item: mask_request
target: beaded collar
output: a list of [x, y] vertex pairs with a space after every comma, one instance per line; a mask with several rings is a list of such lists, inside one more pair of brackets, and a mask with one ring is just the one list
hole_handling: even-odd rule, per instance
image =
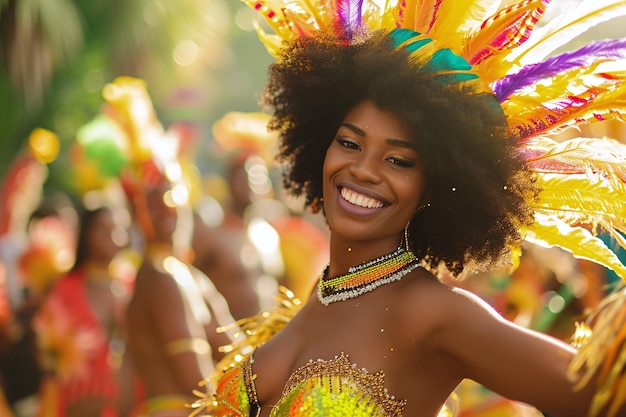
[[399, 280], [419, 266], [418, 258], [411, 252], [400, 247], [393, 252], [350, 268], [348, 273], [334, 278], [328, 278], [328, 265], [325, 269], [318, 286], [318, 297], [321, 303], [325, 305], [338, 301], [343, 301], [357, 297], [378, 287]]

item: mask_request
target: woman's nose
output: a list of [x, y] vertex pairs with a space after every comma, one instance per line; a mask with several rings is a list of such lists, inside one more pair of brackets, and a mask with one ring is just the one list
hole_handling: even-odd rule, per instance
[[378, 183], [381, 178], [380, 166], [377, 159], [373, 155], [362, 154], [362, 156], [356, 160], [350, 165], [349, 172], [357, 179], [362, 182]]

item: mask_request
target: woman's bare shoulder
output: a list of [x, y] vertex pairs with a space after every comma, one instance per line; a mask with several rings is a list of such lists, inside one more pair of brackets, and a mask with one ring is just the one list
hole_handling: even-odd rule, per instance
[[401, 299], [406, 308], [413, 309], [417, 311], [427, 309], [438, 313], [447, 312], [453, 313], [462, 311], [466, 308], [477, 308], [489, 314], [494, 314], [493, 310], [485, 300], [478, 295], [470, 291], [464, 289], [451, 283], [444, 282], [432, 273], [424, 268], [418, 268], [408, 276], [400, 292], [402, 295]]
[[422, 268], [418, 268], [401, 287], [397, 293], [397, 305], [399, 309], [399, 321], [410, 331], [426, 333], [431, 336], [437, 332], [454, 332], [459, 328], [470, 326], [474, 323], [482, 324], [486, 321], [498, 321], [502, 318], [488, 303], [476, 294], [458, 287], [443, 282], [430, 272]]

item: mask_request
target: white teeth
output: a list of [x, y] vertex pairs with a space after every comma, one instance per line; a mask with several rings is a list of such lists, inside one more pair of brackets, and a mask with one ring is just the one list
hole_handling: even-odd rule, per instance
[[369, 208], [379, 208], [383, 206], [383, 203], [380, 201], [366, 196], [355, 192], [346, 188], [341, 188], [341, 196], [346, 200], [352, 204], [362, 207]]

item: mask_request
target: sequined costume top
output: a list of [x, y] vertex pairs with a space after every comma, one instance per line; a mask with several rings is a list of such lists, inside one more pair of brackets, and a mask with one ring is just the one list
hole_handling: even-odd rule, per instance
[[[270, 417], [318, 417], [370, 416], [401, 417], [407, 400], [397, 399], [388, 394], [384, 386], [384, 376], [383, 372], [371, 373], [351, 363], [348, 355], [342, 353], [331, 360], [311, 360], [299, 368], [288, 378], [278, 402], [272, 406]], [[217, 372], [208, 380], [211, 386], [195, 404], [196, 411], [190, 414], [194, 417], [200, 416], [221, 417], [259, 417], [261, 409], [256, 392], [253, 354], [242, 355], [238, 348], [224, 361], [230, 365], [219, 367]], [[243, 343], [242, 346], [258, 346], [268, 339], [291, 318], [297, 309], [291, 302], [295, 299], [287, 297], [280, 300], [281, 308], [273, 310], [271, 314], [260, 315], [262, 324], [253, 320], [246, 323], [244, 332], [256, 339], [253, 343]], [[452, 413], [444, 406], [438, 417], [451, 417]]]
[[[284, 387], [281, 398], [271, 411], [270, 417], [297, 416], [303, 417], [322, 416], [382, 416], [402, 416], [405, 400], [397, 400], [386, 393], [384, 386], [384, 376], [382, 372], [371, 374], [351, 364], [347, 355], [342, 354], [329, 361], [311, 361], [298, 369], [291, 376]], [[239, 365], [226, 369], [218, 382], [214, 396], [214, 408], [213, 415], [221, 417], [230, 416], [259, 416], [260, 410], [257, 399], [251, 358], [247, 358]]]

